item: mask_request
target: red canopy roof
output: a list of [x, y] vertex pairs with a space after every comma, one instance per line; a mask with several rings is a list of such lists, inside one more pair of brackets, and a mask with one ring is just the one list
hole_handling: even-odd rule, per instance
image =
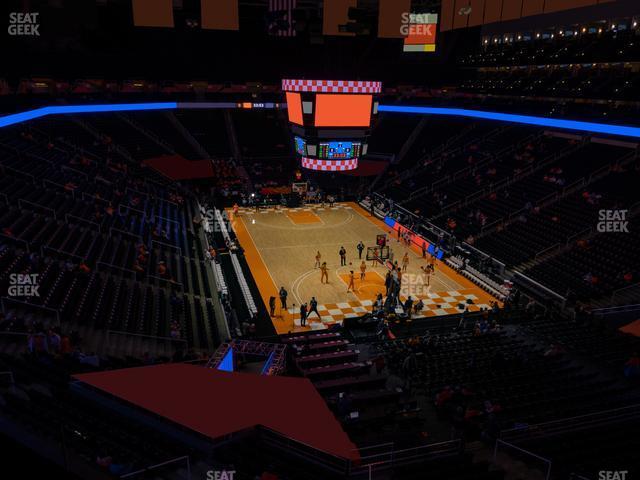
[[350, 440], [322, 398], [308, 379], [278, 376], [269, 376], [221, 371], [187, 364], [178, 363], [125, 369], [77, 375], [76, 379], [128, 402], [211, 438], [216, 438], [259, 425], [267, 427], [293, 439], [333, 455], [349, 459], [358, 459], [356, 447]]

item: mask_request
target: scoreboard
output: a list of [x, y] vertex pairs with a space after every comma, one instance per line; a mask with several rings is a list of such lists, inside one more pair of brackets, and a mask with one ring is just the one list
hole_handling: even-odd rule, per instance
[[301, 165], [305, 168], [324, 171], [343, 171], [357, 169], [359, 158], [367, 154], [367, 141], [372, 124], [378, 114], [378, 102], [374, 96], [381, 92], [381, 82], [370, 81], [334, 80], [300, 80], [284, 79], [281, 84], [286, 97], [288, 118], [293, 135], [296, 153], [300, 156]]
[[333, 141], [335, 142], [320, 143], [317, 157], [330, 160], [347, 159], [359, 158], [362, 148], [360, 142], [346, 141]]

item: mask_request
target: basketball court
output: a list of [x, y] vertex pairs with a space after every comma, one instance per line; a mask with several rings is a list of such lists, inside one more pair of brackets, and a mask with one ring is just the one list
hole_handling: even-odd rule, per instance
[[[401, 300], [405, 300], [408, 295], [425, 303], [420, 317], [434, 317], [461, 312], [460, 303], [474, 312], [489, 307], [494, 298], [474, 284], [438, 260], [423, 259], [420, 248], [397, 241], [396, 234], [385, 224], [354, 203], [342, 203], [329, 207], [313, 206], [292, 209], [274, 208], [260, 210], [240, 209], [232, 224], [266, 306], [271, 295], [277, 298], [277, 307], [272, 321], [278, 333], [324, 328], [350, 317], [357, 317], [370, 311], [377, 293], [385, 294], [384, 280], [388, 269], [382, 262], [366, 260], [367, 248], [363, 252], [361, 260], [356, 246], [361, 240], [368, 247], [376, 247], [376, 235], [387, 233], [392, 259], [402, 265], [402, 257], [408, 253], [409, 263], [402, 277]], [[320, 318], [314, 312], [309, 315], [306, 328], [300, 326], [299, 306], [303, 303], [308, 303], [313, 295], [317, 299]], [[329, 283], [321, 283], [321, 270], [315, 267], [315, 257], [318, 251], [321, 255], [321, 262], [327, 262]], [[288, 291], [287, 310], [281, 309], [277, 291], [283, 286]], [[346, 266], [341, 266], [339, 252], [342, 245], [347, 250]], [[355, 288], [352, 292], [347, 291], [351, 269], [355, 277]], [[435, 261], [435, 273], [428, 276], [422, 268]], [[360, 279], [361, 261], [365, 260], [366, 269], [364, 281]]]

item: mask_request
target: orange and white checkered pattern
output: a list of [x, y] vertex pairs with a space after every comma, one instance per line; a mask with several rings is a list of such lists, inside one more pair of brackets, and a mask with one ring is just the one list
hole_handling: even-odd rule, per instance
[[282, 91], [306, 92], [329, 93], [380, 93], [382, 85], [379, 81], [319, 80], [282, 79]]
[[305, 157], [301, 157], [301, 166], [308, 169], [322, 171], [346, 171], [355, 170], [358, 166], [358, 160], [357, 158], [345, 160], [322, 160]]
[[[467, 307], [471, 313], [483, 309], [490, 309], [490, 304], [467, 304], [467, 300], [477, 301], [478, 297], [467, 290], [453, 290], [451, 291], [432, 292], [425, 296], [417, 296], [423, 300], [424, 306], [423, 310], [412, 318], [434, 317], [460, 313]], [[355, 299], [349, 301], [333, 304], [324, 304], [318, 305], [318, 311], [320, 318], [314, 313], [308, 316], [306, 324], [313, 330], [323, 329], [337, 323], [341, 324], [345, 318], [355, 318], [372, 311], [373, 301]], [[290, 308], [289, 312], [294, 316], [294, 326], [300, 327], [299, 309]], [[461, 303], [463, 308], [458, 308]], [[402, 301], [406, 300], [401, 297]]]

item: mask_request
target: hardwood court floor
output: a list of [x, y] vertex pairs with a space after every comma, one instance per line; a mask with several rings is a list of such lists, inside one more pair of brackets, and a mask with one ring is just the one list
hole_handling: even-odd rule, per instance
[[[394, 257], [400, 263], [405, 252], [409, 253], [410, 262], [407, 271], [403, 276], [401, 299], [410, 294], [413, 298], [422, 298], [425, 304], [422, 316], [438, 316], [459, 312], [457, 306], [468, 298], [473, 300], [470, 310], [475, 311], [494, 300], [491, 296], [438, 260], [435, 273], [427, 284], [426, 276], [419, 267], [427, 264], [416, 247], [410, 248], [399, 242], [387, 226], [354, 203], [343, 203], [330, 208], [270, 209], [257, 212], [249, 209], [241, 209], [238, 216], [231, 221], [266, 306], [271, 295], [278, 297], [278, 291], [282, 285], [288, 292], [288, 311], [281, 311], [278, 299], [276, 313], [272, 321], [278, 333], [322, 328], [351, 316], [358, 316], [369, 310], [377, 293], [384, 293], [384, 277], [387, 270], [382, 266], [372, 266], [372, 262], [366, 262], [367, 269], [364, 281], [360, 280], [360, 263], [356, 246], [360, 240], [367, 246], [374, 246], [376, 234], [388, 232]], [[300, 327], [299, 312], [300, 303], [308, 303], [313, 295], [318, 300], [320, 318], [312, 313], [305, 327]], [[315, 256], [318, 250], [329, 267], [329, 284], [320, 284], [320, 270], [314, 268]], [[355, 272], [355, 292], [347, 292], [349, 269]], [[347, 251], [347, 266], [340, 266], [339, 250], [342, 245]]]

